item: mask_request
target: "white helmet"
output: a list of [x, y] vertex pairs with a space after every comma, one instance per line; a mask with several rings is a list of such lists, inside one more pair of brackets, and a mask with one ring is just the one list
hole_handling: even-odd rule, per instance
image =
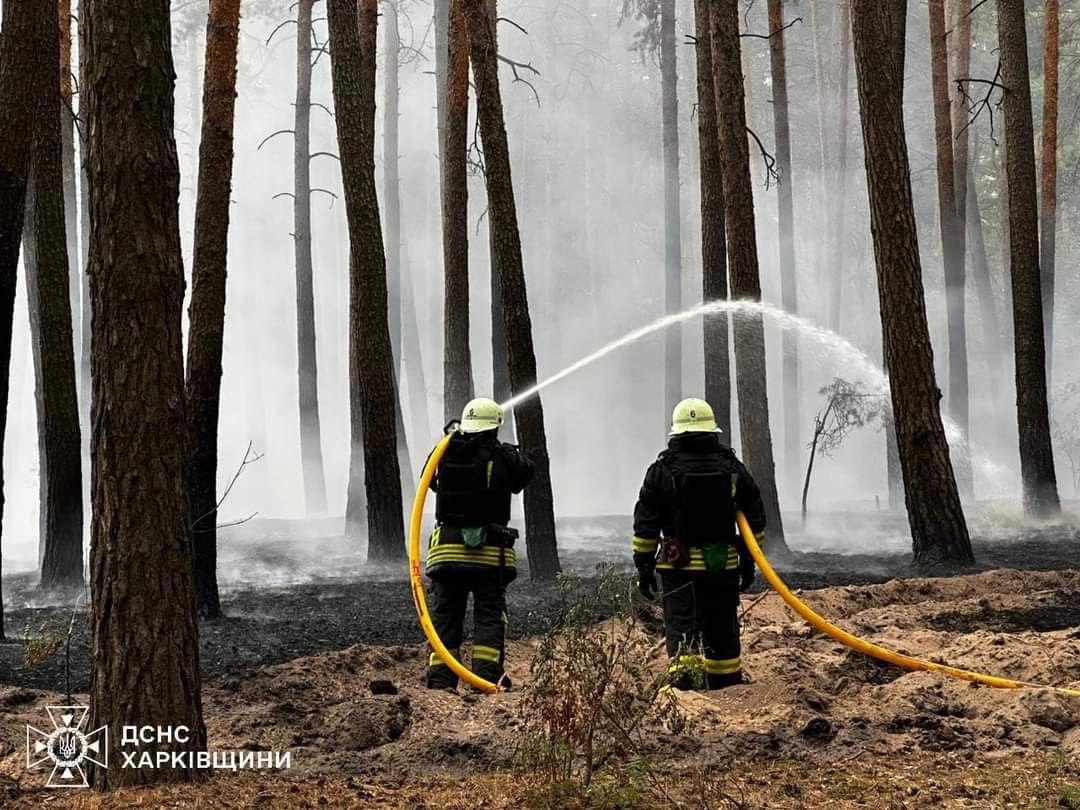
[[503, 411], [500, 405], [493, 400], [486, 398], [477, 398], [470, 401], [463, 410], [459, 428], [462, 433], [470, 434], [483, 432], [491, 430], [497, 430], [503, 423]]

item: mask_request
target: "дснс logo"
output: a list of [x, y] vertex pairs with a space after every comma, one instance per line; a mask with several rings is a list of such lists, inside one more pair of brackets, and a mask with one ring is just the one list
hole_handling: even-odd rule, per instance
[[49, 733], [28, 725], [26, 749], [28, 770], [52, 763], [52, 769], [45, 787], [56, 788], [88, 788], [88, 780], [82, 765], [89, 762], [104, 768], [108, 767], [108, 733], [107, 725], [87, 733], [83, 729], [88, 717], [89, 708], [84, 706], [46, 706], [53, 728]]

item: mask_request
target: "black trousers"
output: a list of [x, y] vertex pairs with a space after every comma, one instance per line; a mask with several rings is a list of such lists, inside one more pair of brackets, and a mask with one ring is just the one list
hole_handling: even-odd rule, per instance
[[[474, 611], [474, 629], [471, 668], [474, 673], [492, 682], [497, 682], [504, 674], [504, 647], [506, 616], [505, 586], [498, 567], [478, 566], [458, 566], [452, 571], [444, 571], [431, 581], [431, 613], [433, 624], [446, 647], [460, 660], [460, 649], [464, 636], [464, 624], [469, 596], [473, 595]], [[429, 688], [455, 688], [459, 679], [435, 652], [431, 652], [426, 682]]]
[[742, 682], [740, 632], [738, 617], [739, 597], [737, 572], [708, 573], [660, 570], [667, 653], [671, 662], [669, 671], [673, 685], [679, 688], [721, 688]]

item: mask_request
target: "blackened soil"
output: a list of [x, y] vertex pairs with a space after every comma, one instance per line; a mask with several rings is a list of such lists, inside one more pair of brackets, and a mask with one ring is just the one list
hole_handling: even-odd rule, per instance
[[[201, 663], [205, 678], [240, 677], [256, 669], [329, 650], [341, 650], [355, 644], [388, 645], [419, 643], [423, 638], [416, 619], [405, 571], [381, 571], [375, 579], [338, 568], [339, 576], [257, 589], [243, 579], [223, 585], [223, 606], [227, 619], [201, 622]], [[785, 581], [793, 588], [811, 589], [839, 585], [877, 584], [897, 577], [953, 575], [997, 568], [1052, 570], [1080, 568], [1080, 544], [1077, 531], [1058, 529], [1038, 534], [1029, 533], [1008, 540], [973, 541], [978, 564], [973, 568], [925, 570], [912, 568], [908, 554], [864, 554], [796, 553], [775, 561]], [[63, 691], [68, 672], [73, 693], [89, 688], [90, 632], [86, 611], [87, 593], [80, 594], [66, 669], [63, 651], [32, 667], [25, 663], [23, 638], [65, 637], [71, 618], [75, 595], [39, 593], [32, 575], [22, 574], [4, 578], [6, 642], [0, 643], [0, 684]], [[982, 609], [972, 613], [940, 613], [935, 620], [939, 629], [964, 632], [981, 627], [1002, 632], [1045, 631], [1080, 625], [1080, 593], [1072, 593], [1021, 611]], [[568, 598], [558, 585], [531, 583], [526, 572], [509, 589], [510, 637], [520, 638], [544, 632], [557, 620]], [[623, 532], [618, 538], [598, 537], [562, 554], [564, 569], [582, 578], [575, 587], [592, 587], [597, 562], [607, 560], [623, 565], [629, 588], [632, 572]], [[288, 551], [298, 545], [274, 538], [267, 542], [252, 541], [236, 551], [247, 560], [257, 560], [262, 569], [284, 578], [301, 566]], [[754, 591], [764, 588], [759, 578]]]

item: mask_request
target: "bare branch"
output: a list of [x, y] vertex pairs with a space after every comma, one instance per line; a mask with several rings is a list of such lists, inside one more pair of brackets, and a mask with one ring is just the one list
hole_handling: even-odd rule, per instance
[[803, 22], [803, 17], [796, 17], [785, 25], [766, 35], [759, 34], [748, 32], [740, 33], [739, 36], [743, 38], [754, 38], [768, 40], [799, 23]]
[[274, 132], [269, 135], [258, 145], [257, 150], [258, 151], [270, 140], [278, 135], [285, 134], [295, 134], [294, 130], [290, 129], [283, 129]]
[[765, 188], [768, 189], [773, 181], [780, 182], [780, 176], [776, 166], [776, 160], [766, 149], [760, 138], [750, 127], [746, 127], [747, 133], [751, 136], [758, 146], [766, 170], [765, 181]]
[[340, 162], [340, 158], [336, 155], [332, 153], [324, 151], [314, 152], [309, 155], [309, 161], [317, 157], [322, 156], [329, 157]]
[[295, 201], [295, 195], [291, 192], [285, 191], [287, 192], [281, 192], [272, 196], [272, 200], [287, 196], [293, 198]]
[[265, 45], [269, 46], [273, 38], [279, 30], [290, 24], [296, 25], [297, 21], [294, 19], [290, 19], [282, 22], [273, 29], [265, 41]]
[[509, 18], [503, 17], [497, 17], [496, 20], [497, 23], [504, 22], [519, 30], [524, 35], [528, 36], [528, 32], [523, 26], [519, 24], [515, 21]]

